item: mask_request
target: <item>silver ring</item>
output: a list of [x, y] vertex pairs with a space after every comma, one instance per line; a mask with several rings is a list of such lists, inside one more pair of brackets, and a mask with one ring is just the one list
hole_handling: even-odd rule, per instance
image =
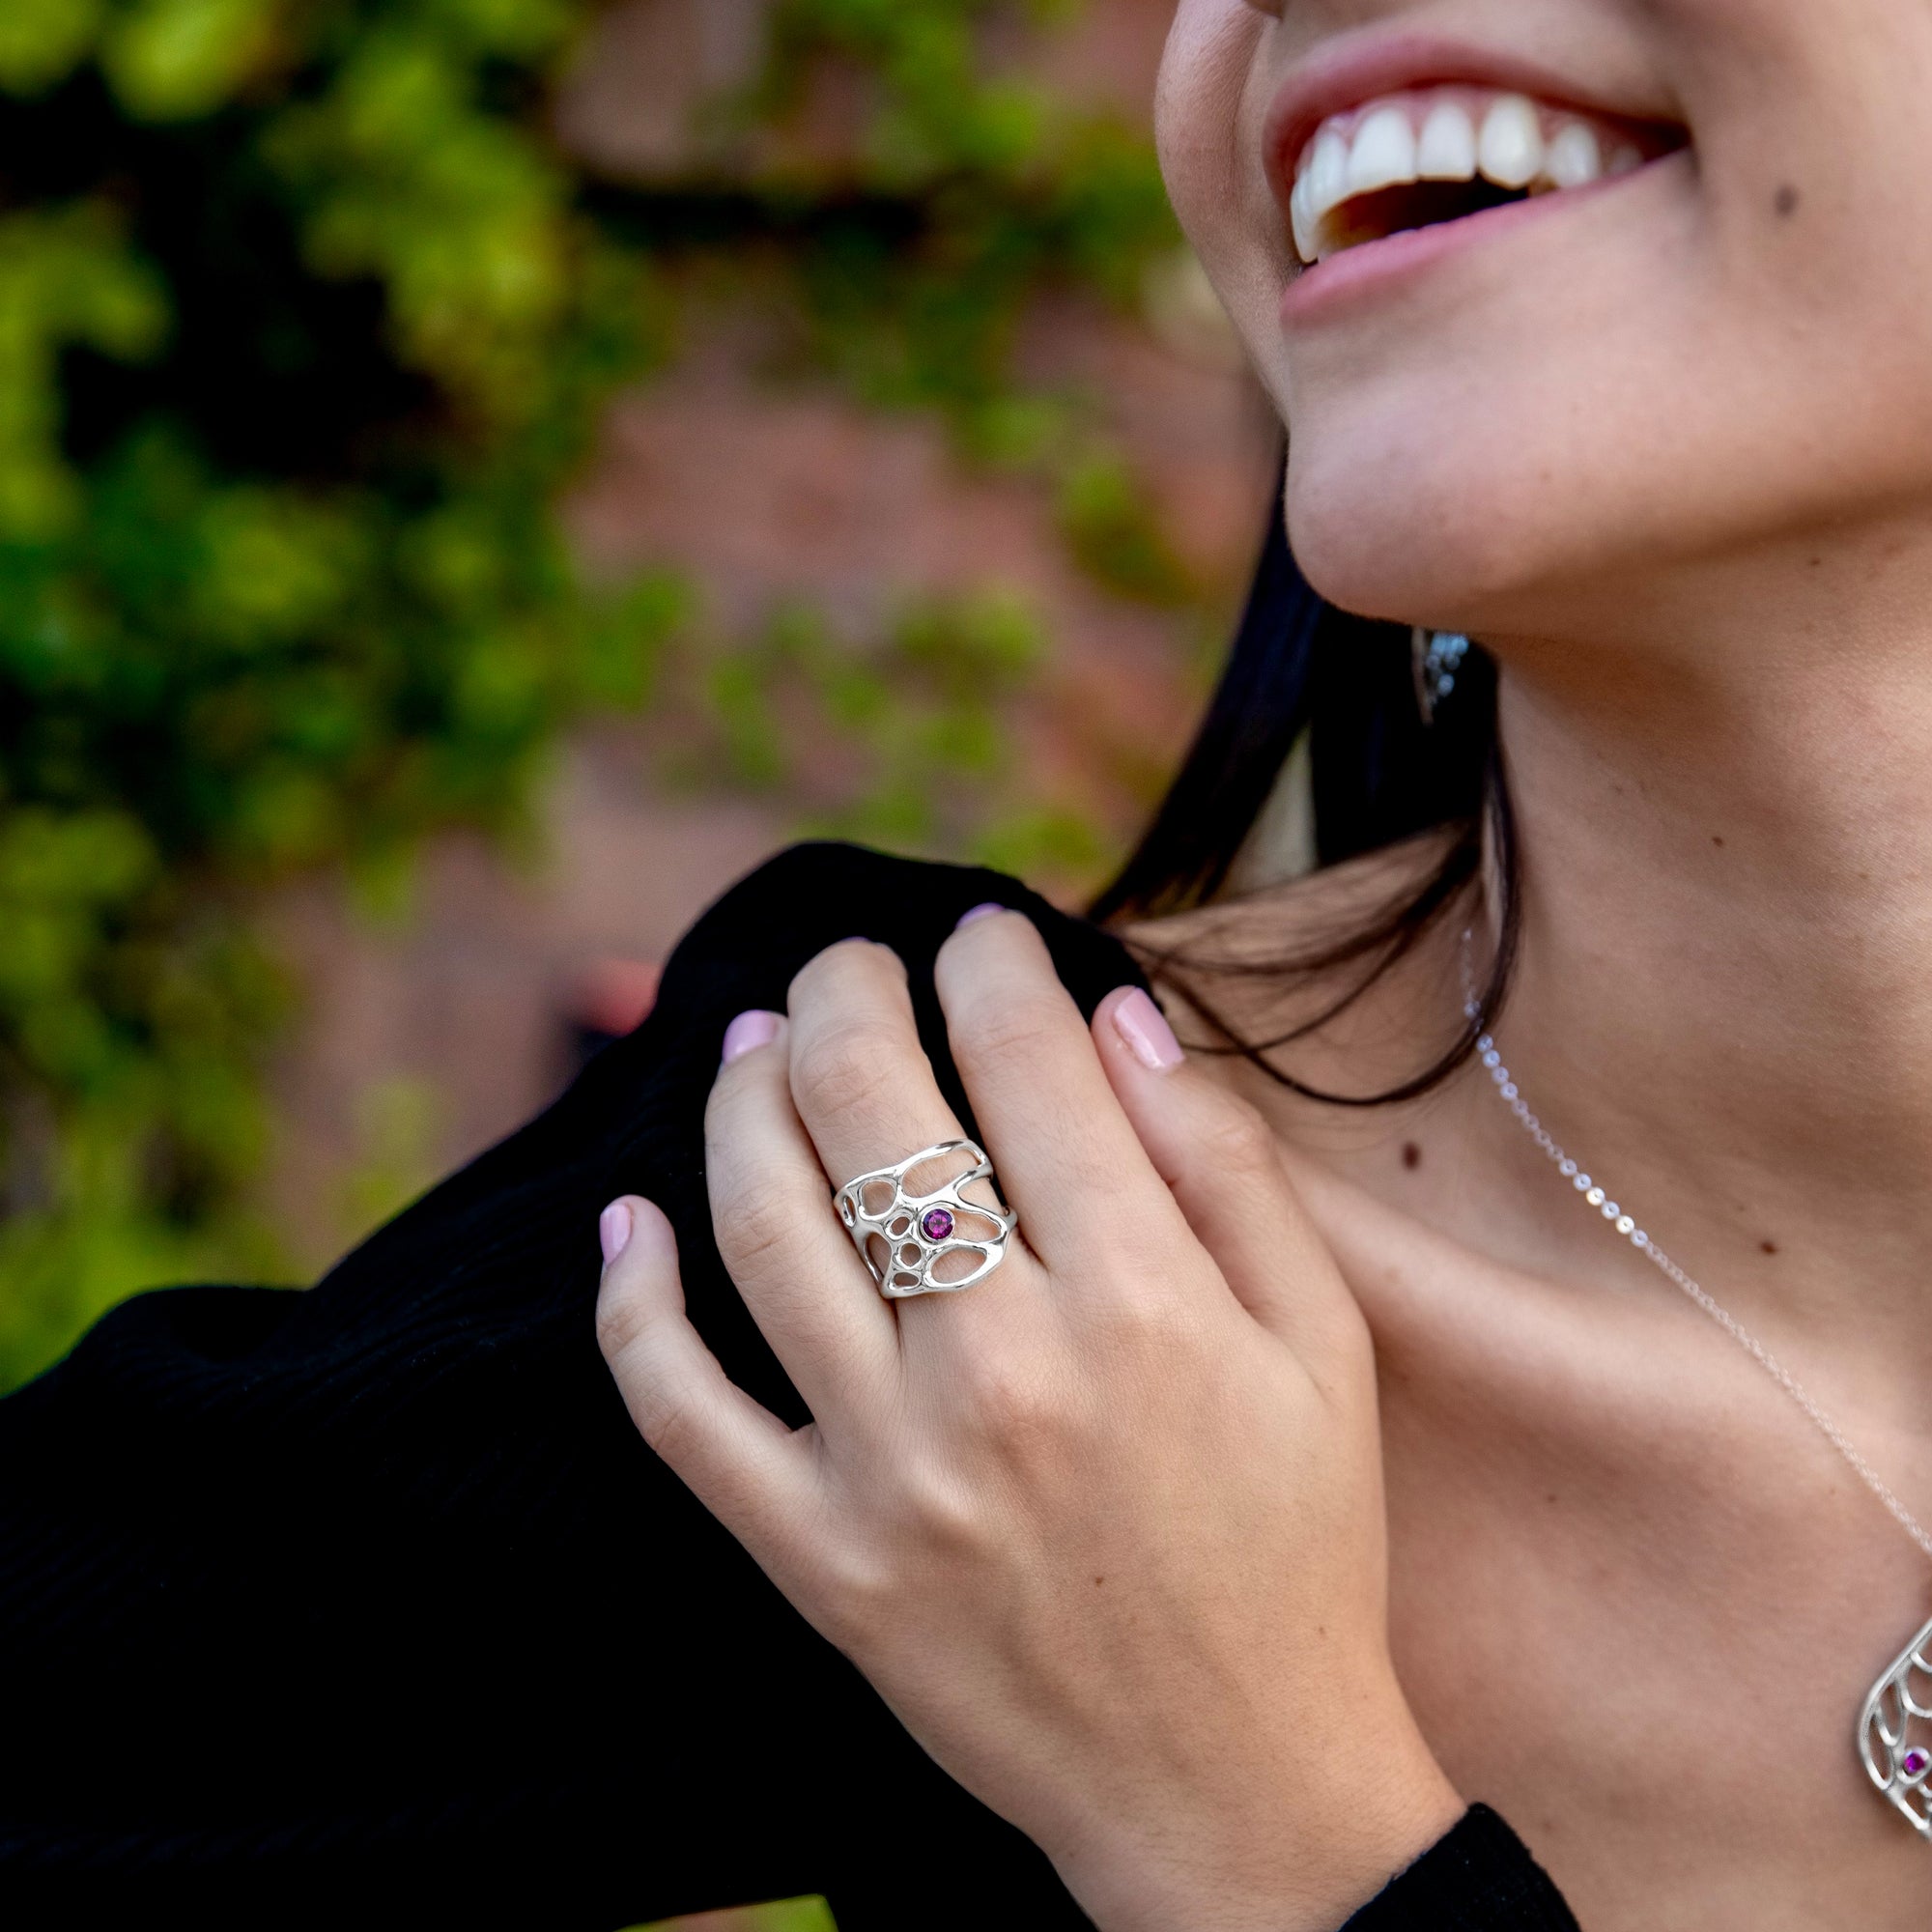
[[[957, 1139], [930, 1146], [893, 1166], [861, 1175], [838, 1188], [834, 1197], [841, 1220], [884, 1297], [895, 1299], [961, 1290], [981, 1281], [1001, 1264], [1018, 1220], [1010, 1208], [981, 1206], [959, 1191], [972, 1180], [992, 1178], [993, 1169], [985, 1151], [969, 1140]], [[962, 1151], [971, 1155], [973, 1165], [929, 1193], [908, 1194], [904, 1184], [908, 1173], [934, 1159]], [[934, 1270], [946, 1256], [977, 1253], [979, 1264], [953, 1279], [934, 1279]], [[876, 1236], [887, 1259], [883, 1267], [871, 1250]], [[966, 1232], [977, 1226], [991, 1231], [982, 1235]]]

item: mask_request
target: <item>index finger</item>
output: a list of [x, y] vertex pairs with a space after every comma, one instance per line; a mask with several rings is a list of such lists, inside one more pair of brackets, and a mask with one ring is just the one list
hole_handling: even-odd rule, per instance
[[[966, 1287], [1003, 1224], [985, 1180], [969, 1177], [973, 1156], [960, 1151], [939, 1155], [928, 1150], [964, 1140], [964, 1130], [947, 1102], [920, 1041], [903, 965], [886, 947], [849, 940], [823, 952], [800, 971], [790, 986], [790, 1083], [794, 1103], [826, 1172], [844, 1191], [867, 1179], [856, 1195], [864, 1214], [886, 1217], [866, 1239], [875, 1264], [885, 1267], [898, 1253], [887, 1236], [895, 1233], [911, 1245], [910, 1267], [890, 1266], [891, 1293], [896, 1294], [902, 1273], [916, 1281], [925, 1266], [928, 1242], [940, 1244], [924, 1279], [933, 1287]], [[921, 1234], [911, 1227], [912, 1203], [950, 1182], [947, 1206], [932, 1208], [945, 1227]], [[894, 1231], [891, 1217], [902, 1212], [905, 1225]], [[901, 1177], [895, 1170], [922, 1155]]]

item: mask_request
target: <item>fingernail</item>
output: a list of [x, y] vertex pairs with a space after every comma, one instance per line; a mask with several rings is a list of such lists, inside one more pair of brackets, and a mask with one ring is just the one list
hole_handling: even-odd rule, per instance
[[970, 909], [960, 917], [956, 923], [955, 930], [962, 929], [969, 924], [980, 919], [1007, 911], [1009, 908], [998, 902], [983, 902]]
[[754, 1009], [739, 1013], [728, 1025], [724, 1037], [721, 1065], [728, 1066], [748, 1052], [769, 1044], [777, 1037], [781, 1016], [768, 1010]]
[[1136, 987], [1115, 1005], [1110, 1015], [1120, 1037], [1145, 1067], [1157, 1072], [1169, 1071], [1180, 1065], [1185, 1057], [1168, 1021], [1148, 993]]
[[626, 1248], [632, 1236], [634, 1226], [633, 1212], [627, 1203], [620, 1200], [611, 1203], [603, 1210], [599, 1220], [599, 1234], [604, 1262], [607, 1267], [613, 1264]]

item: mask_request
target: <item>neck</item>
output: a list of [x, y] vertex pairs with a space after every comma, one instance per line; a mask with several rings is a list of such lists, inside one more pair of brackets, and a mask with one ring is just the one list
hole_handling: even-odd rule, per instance
[[1589, 648], [1520, 640], [1505, 646], [1500, 712], [1524, 861], [1522, 952], [1518, 987], [1497, 1030], [1527, 1096], [1556, 1131], [1743, 1321], [1805, 1356], [1903, 1365], [1918, 1386], [1932, 1364], [1926, 1295], [1932, 1264], [1932, 542], [1870, 537], [1740, 573], [1750, 586], [1705, 583], [1638, 613], [1644, 631], [1674, 639], [1668, 658], [1623, 639]]

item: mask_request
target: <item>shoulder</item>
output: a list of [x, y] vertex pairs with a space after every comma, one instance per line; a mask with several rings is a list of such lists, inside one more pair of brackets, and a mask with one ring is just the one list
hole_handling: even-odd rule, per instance
[[917, 984], [929, 981], [932, 960], [964, 911], [991, 900], [1031, 917], [1045, 939], [1064, 983], [1087, 1011], [1122, 980], [1140, 980], [1139, 971], [1117, 938], [1087, 921], [1060, 909], [1018, 880], [989, 868], [909, 859], [842, 841], [810, 841], [788, 846], [733, 885], [701, 915], [679, 943], [666, 967], [659, 1009], [740, 1011], [751, 1005], [782, 1009], [789, 980], [814, 954], [844, 938], [864, 936], [897, 952]]

